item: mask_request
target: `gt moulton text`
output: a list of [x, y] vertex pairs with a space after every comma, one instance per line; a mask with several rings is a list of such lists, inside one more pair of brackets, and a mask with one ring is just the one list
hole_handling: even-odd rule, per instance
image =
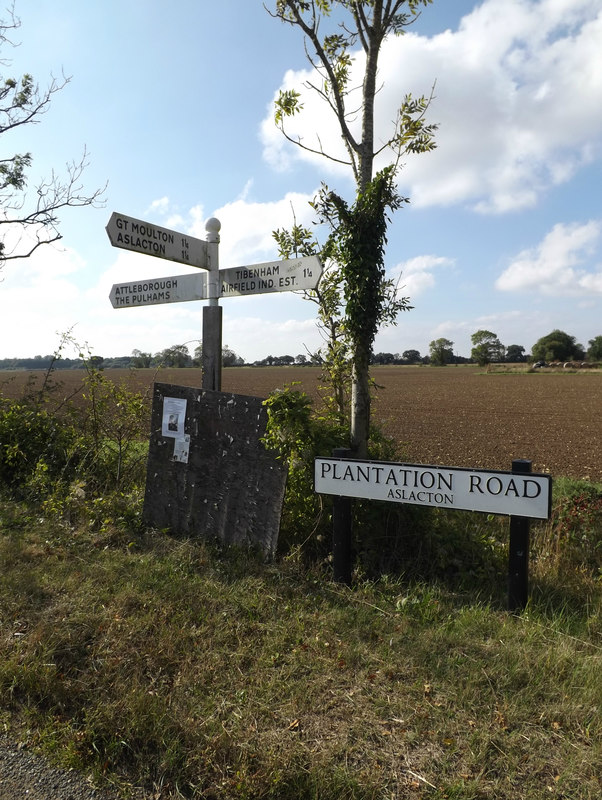
[[116, 225], [119, 230], [116, 239], [118, 246], [125, 246], [129, 249], [135, 249], [156, 255], [166, 255], [166, 245], [173, 245], [175, 242], [174, 234], [160, 228], [133, 220], [125, 219], [118, 217], [116, 221]]

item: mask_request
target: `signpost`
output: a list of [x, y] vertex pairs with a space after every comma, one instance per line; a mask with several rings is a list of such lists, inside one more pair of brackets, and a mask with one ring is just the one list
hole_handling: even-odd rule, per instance
[[[206, 241], [121, 214], [113, 213], [106, 228], [112, 246], [177, 262], [205, 271], [176, 276], [140, 280], [112, 285], [109, 297], [115, 309], [206, 299], [202, 320], [202, 390], [155, 384], [152, 431], [144, 509], [145, 517], [153, 526], [169, 527], [181, 532], [207, 532], [225, 542], [258, 544], [268, 553], [274, 552], [287, 473], [274, 455], [260, 445], [267, 419], [261, 400], [221, 393], [222, 313], [219, 298], [316, 288], [322, 268], [317, 257], [271, 262], [219, 270], [219, 220], [212, 218], [206, 222]], [[240, 480], [241, 459], [246, 468], [244, 480]], [[180, 468], [190, 460], [190, 469]]]
[[315, 492], [333, 495], [333, 571], [335, 581], [350, 584], [352, 571], [351, 540], [351, 498], [361, 498], [461, 510], [475, 511], [510, 516], [510, 532], [508, 572], [508, 606], [511, 611], [524, 610], [528, 599], [529, 530], [530, 519], [549, 519], [551, 514], [552, 482], [550, 475], [531, 473], [531, 460], [513, 459], [511, 472], [361, 460], [352, 459], [350, 450], [341, 448], [334, 451], [332, 458], [317, 457], [314, 462]]
[[[270, 262], [249, 266], [218, 270], [220, 297], [229, 297], [288, 291], [315, 289], [321, 273], [321, 266], [318, 257], [306, 257], [298, 259]], [[121, 284], [113, 284], [109, 297], [114, 308], [128, 308], [148, 305], [208, 299], [207, 273], [174, 276], [167, 278], [139, 280]]]
[[185, 264], [202, 269], [209, 269], [209, 246], [207, 242], [184, 234], [115, 212], [113, 212], [107, 225], [106, 230], [112, 246]]
[[113, 211], [106, 228], [112, 246], [181, 263], [208, 271], [203, 273], [137, 281], [113, 285], [109, 297], [114, 309], [129, 308], [149, 305], [207, 299], [209, 303], [203, 309], [202, 334], [203, 349], [202, 380], [204, 389], [221, 391], [221, 347], [222, 309], [219, 305], [219, 298], [278, 292], [316, 289], [321, 273], [321, 264], [317, 256], [269, 262], [219, 270], [219, 232], [222, 225], [213, 217], [206, 222], [207, 239], [206, 241]]

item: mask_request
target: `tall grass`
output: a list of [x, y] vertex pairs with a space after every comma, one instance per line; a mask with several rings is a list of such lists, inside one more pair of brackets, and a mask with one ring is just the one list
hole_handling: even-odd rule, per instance
[[[46, 408], [35, 407], [21, 431], [58, 447], [25, 449], [9, 421], [20, 419], [14, 404], [0, 406], [0, 429], [6, 433], [0, 463], [5, 493], [0, 502], [0, 719], [12, 735], [130, 795], [137, 786], [154, 798], [302, 800], [445, 800], [539, 800], [543, 797], [598, 800], [602, 787], [602, 681], [602, 487], [581, 481], [556, 481], [553, 519], [533, 527], [531, 600], [524, 614], [506, 613], [507, 519], [440, 509], [394, 514], [391, 506], [358, 505], [356, 520], [358, 560], [352, 589], [332, 583], [326, 538], [327, 509], [319, 531], [323, 541], [302, 557], [307, 531], [269, 564], [242, 550], [222, 551], [209, 544], [142, 528], [140, 523], [141, 481], [137, 399], [115, 392], [94, 374], [92, 414], [67, 423], [67, 438], [45, 436]], [[300, 481], [289, 519], [298, 519], [307, 482]], [[122, 419], [117, 403], [129, 405]]]
[[[423, 582], [391, 576], [374, 581], [358, 580], [351, 590], [332, 583], [323, 569], [306, 567], [293, 557], [266, 565], [241, 552], [218, 553], [204, 544], [149, 531], [109, 545], [90, 532], [72, 533], [11, 503], [0, 505], [2, 575], [0, 579], [0, 688], [5, 715], [15, 733], [53, 753], [62, 763], [90, 771], [122, 788], [140, 785], [165, 797], [233, 798], [484, 798], [599, 797], [602, 768], [601, 733], [602, 595], [597, 577], [582, 571], [555, 586], [536, 576], [529, 608], [520, 616], [509, 615], [495, 599], [451, 582]], [[504, 575], [500, 575], [493, 595], [501, 596]]]

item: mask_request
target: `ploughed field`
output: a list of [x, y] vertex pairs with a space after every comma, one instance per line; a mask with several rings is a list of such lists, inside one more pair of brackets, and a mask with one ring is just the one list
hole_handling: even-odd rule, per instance
[[[602, 482], [602, 371], [486, 373], [478, 367], [464, 366], [439, 368], [390, 366], [373, 368], [372, 375], [378, 387], [373, 407], [373, 416], [400, 445], [400, 460], [414, 463], [492, 469], [510, 470], [512, 458], [532, 459], [534, 471]], [[308, 367], [225, 368], [222, 378], [222, 391], [265, 397], [273, 390], [293, 384], [315, 397], [319, 394], [319, 369]], [[201, 386], [201, 372], [197, 369], [108, 370], [105, 375], [115, 381], [126, 381], [132, 389], [146, 391], [154, 381], [190, 386]], [[6, 396], [19, 396], [31, 372], [0, 372], [0, 392]], [[56, 371], [53, 378], [62, 383], [60, 394], [69, 395], [82, 380], [83, 371]]]

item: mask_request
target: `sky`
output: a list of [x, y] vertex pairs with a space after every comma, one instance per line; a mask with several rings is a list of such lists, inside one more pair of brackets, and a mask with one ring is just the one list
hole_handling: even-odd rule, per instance
[[[207, 218], [221, 221], [220, 268], [247, 266], [280, 258], [271, 232], [297, 223], [311, 226], [315, 216], [309, 204], [323, 183], [352, 202], [355, 188], [349, 169], [288, 144], [274, 124], [274, 99], [282, 87], [300, 90], [305, 109], [291, 121], [289, 132], [311, 145], [317, 135], [334, 156], [341, 148], [337, 122], [304, 85], [313, 78], [299, 31], [270, 16], [261, 0], [177, 0], [167, 5], [156, 0], [16, 0], [15, 11], [22, 24], [0, 51], [2, 79], [30, 72], [42, 88], [54, 77], [71, 79], [37, 123], [2, 134], [2, 158], [29, 151], [33, 157], [27, 202], [31, 202], [37, 183], [88, 152], [83, 182], [89, 193], [106, 184], [101, 208], [66, 209], [60, 216], [61, 243], [38, 249], [30, 259], [8, 260], [0, 273], [0, 359], [52, 354], [68, 330], [79, 347], [104, 358], [130, 355], [134, 349], [154, 353], [186, 342], [192, 351], [200, 338], [203, 300], [114, 310], [108, 298], [113, 284], [193, 273], [195, 268], [112, 247], [105, 228], [113, 211], [205, 240]], [[404, 158], [398, 179], [398, 191], [411, 201], [392, 216], [386, 258], [387, 272], [414, 307], [377, 335], [374, 352], [429, 351], [429, 342], [442, 337], [452, 341], [455, 354], [470, 356], [471, 335], [482, 328], [494, 332], [503, 344], [530, 347], [557, 327], [586, 346], [602, 329], [602, 0], [434, 0], [405, 35], [387, 40], [380, 54], [376, 136], [385, 141], [403, 96], [433, 95], [426, 121], [438, 124], [436, 151]], [[281, 293], [223, 298], [223, 342], [247, 361], [316, 351], [321, 343], [314, 304], [298, 294]], [[360, 76], [363, 56], [357, 52], [353, 68]], [[18, 233], [6, 233], [9, 246]]]

